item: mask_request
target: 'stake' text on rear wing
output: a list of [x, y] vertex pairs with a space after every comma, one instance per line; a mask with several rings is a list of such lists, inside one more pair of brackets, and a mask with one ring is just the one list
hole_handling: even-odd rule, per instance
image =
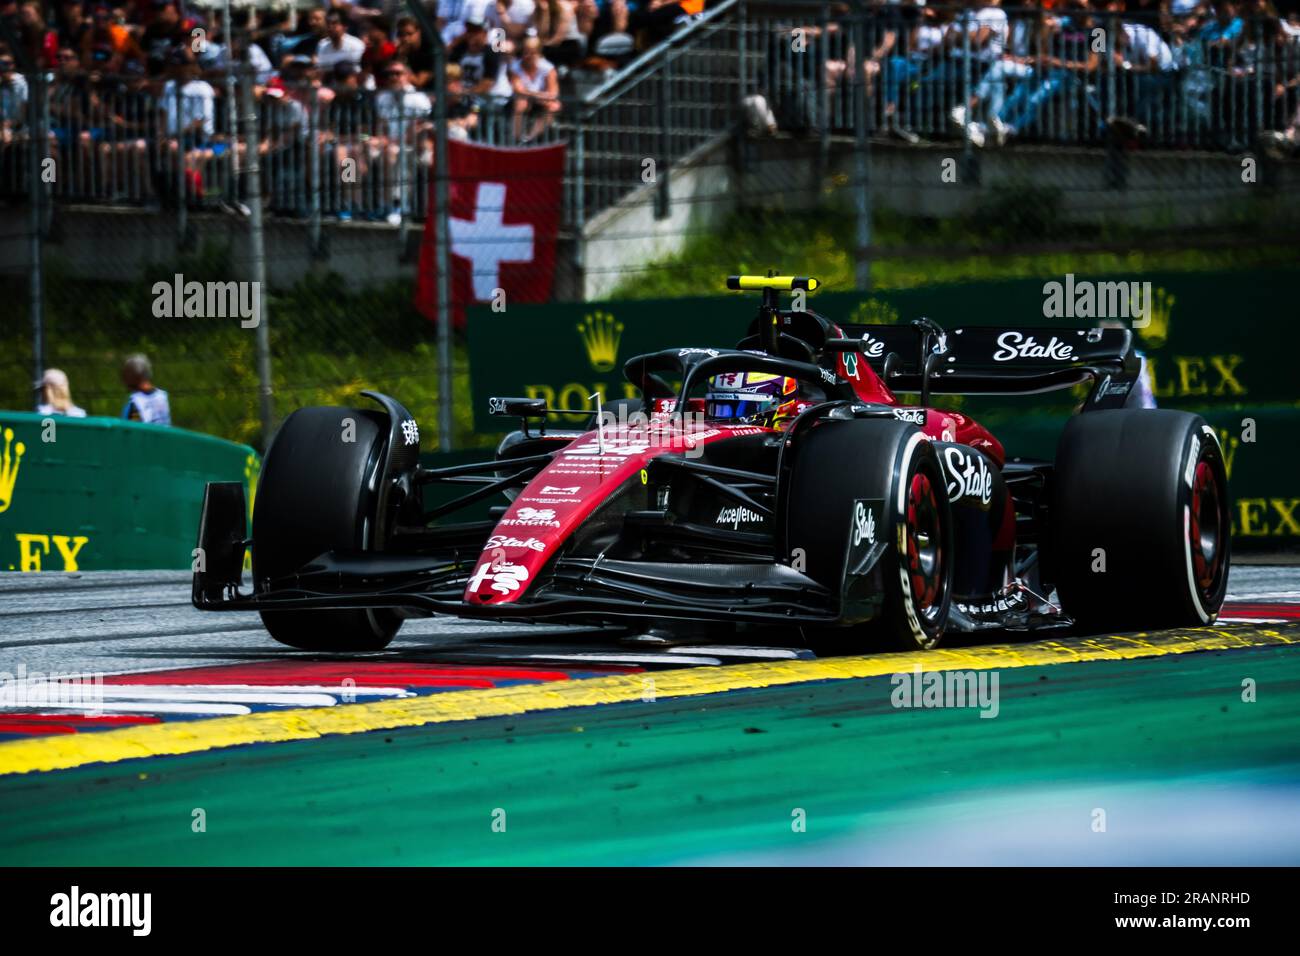
[[[981, 326], [956, 328], [924, 337], [912, 325], [840, 325], [844, 337], [861, 341], [857, 351], [893, 391], [993, 395], [1030, 394], [1064, 388], [1091, 380], [1097, 383], [1090, 401], [1100, 408], [1122, 405], [1139, 373], [1141, 361], [1134, 351], [1131, 331], [1124, 329]], [[923, 366], [930, 367], [929, 383], [924, 383]]]

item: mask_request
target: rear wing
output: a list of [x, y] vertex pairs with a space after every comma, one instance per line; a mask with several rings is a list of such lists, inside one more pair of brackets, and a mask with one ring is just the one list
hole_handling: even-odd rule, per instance
[[[856, 350], [892, 391], [988, 395], [1030, 394], [1069, 387], [1087, 381], [1101, 382], [1102, 394], [1093, 396], [1097, 402], [1113, 396], [1122, 405], [1140, 370], [1140, 360], [1133, 350], [1132, 333], [1126, 329], [1038, 327], [963, 327], [944, 331], [924, 320], [912, 325], [840, 325], [845, 339], [854, 341]], [[930, 372], [927, 383], [924, 371], [927, 365]]]

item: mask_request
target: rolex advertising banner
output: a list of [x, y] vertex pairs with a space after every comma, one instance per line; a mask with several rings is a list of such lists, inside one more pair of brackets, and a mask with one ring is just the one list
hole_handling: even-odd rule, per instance
[[[1089, 326], [1110, 318], [1135, 327], [1158, 401], [1176, 408], [1267, 403], [1296, 405], [1300, 398], [1293, 362], [1300, 349], [1300, 326], [1296, 322], [1300, 271], [1148, 274], [1135, 281], [1065, 275], [1046, 278], [967, 283], [879, 293], [821, 293], [808, 296], [808, 307], [837, 322], [900, 324], [925, 315], [948, 329], [964, 325]], [[470, 308], [468, 333], [475, 422], [479, 431], [513, 428], [509, 422], [487, 417], [487, 398], [494, 395], [542, 396], [559, 408], [592, 408], [597, 390], [607, 399], [626, 395], [622, 364], [634, 354], [676, 346], [731, 346], [742, 337], [758, 303], [754, 293], [725, 293], [705, 298], [611, 301], [582, 304], [511, 305], [500, 312], [484, 305]], [[1067, 393], [1017, 400], [1019, 409], [1071, 405]]]
[[0, 571], [34, 572], [139, 569], [190, 569], [204, 490], [207, 481], [242, 481], [251, 508], [260, 464], [257, 454], [246, 446], [181, 429], [102, 418], [75, 418], [0, 411]]
[[[1300, 273], [1273, 270], [1214, 273], [1160, 273], [1129, 277], [1060, 275], [1042, 278], [975, 282], [878, 293], [818, 293], [808, 296], [807, 306], [836, 322], [900, 324], [924, 316], [949, 329], [965, 325], [1089, 327], [1110, 319], [1134, 328], [1158, 404], [1202, 412], [1223, 433], [1236, 435], [1241, 473], [1233, 475], [1233, 497], [1255, 502], [1235, 531], [1242, 538], [1300, 539], [1291, 505], [1300, 499], [1300, 453], [1296, 439], [1300, 417], [1300, 387], [1293, 366], [1300, 349], [1296, 302]], [[728, 347], [742, 338], [759, 302], [754, 293], [720, 293], [714, 296], [665, 300], [620, 300], [580, 304], [511, 305], [500, 312], [486, 306], [470, 308], [468, 319], [471, 390], [477, 431], [512, 430], [518, 422], [487, 416], [490, 396], [539, 396], [558, 409], [594, 409], [596, 392], [606, 401], [636, 393], [622, 375], [622, 364], [636, 354], [672, 347]], [[934, 402], [962, 408], [984, 421], [1005, 440], [1010, 454], [1051, 456], [1042, 446], [1041, 424], [1053, 436], [1081, 396], [1069, 391], [999, 399], [936, 398]], [[556, 416], [552, 423], [570, 427], [584, 420], [581, 416]], [[1034, 450], [1016, 447], [1022, 431]], [[1256, 430], [1242, 423], [1255, 418]]]

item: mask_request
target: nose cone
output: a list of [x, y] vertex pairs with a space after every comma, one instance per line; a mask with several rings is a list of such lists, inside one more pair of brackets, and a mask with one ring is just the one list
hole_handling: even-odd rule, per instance
[[645, 482], [644, 469], [659, 455], [689, 453], [692, 449], [726, 435], [723, 429], [667, 424], [647, 428], [605, 427], [602, 437], [592, 430], [564, 448], [524, 489], [498, 523], [477, 562], [463, 596], [464, 602], [478, 605], [515, 603], [535, 585], [545, 565], [592, 513], [629, 481]]

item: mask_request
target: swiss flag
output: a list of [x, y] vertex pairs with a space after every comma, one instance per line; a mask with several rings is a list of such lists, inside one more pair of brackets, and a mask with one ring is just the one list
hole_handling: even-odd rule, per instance
[[[563, 144], [537, 148], [501, 149], [452, 140], [449, 144], [449, 230], [451, 246], [451, 314], [456, 327], [463, 328], [465, 305], [492, 301], [496, 289], [504, 290], [506, 303], [545, 303], [551, 294], [560, 211], [565, 149]], [[431, 214], [426, 221], [414, 304], [430, 321], [437, 320], [436, 217]], [[436, 209], [435, 186], [431, 182], [429, 210]]]

